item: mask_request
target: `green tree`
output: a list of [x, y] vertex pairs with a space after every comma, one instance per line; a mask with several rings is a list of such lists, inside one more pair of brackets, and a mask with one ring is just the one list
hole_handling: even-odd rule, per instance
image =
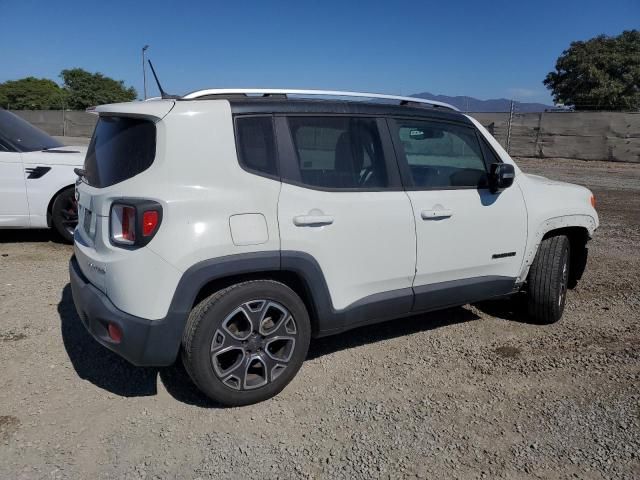
[[91, 73], [79, 68], [65, 69], [60, 73], [64, 83], [63, 87], [68, 95], [68, 107], [72, 109], [86, 109], [87, 107], [110, 103], [125, 102], [134, 100], [137, 96], [136, 90], [132, 87], [126, 88], [123, 82], [105, 76], [100, 73]]
[[611, 37], [601, 35], [586, 41], [572, 42], [569, 48], [563, 52], [556, 62], [556, 70], [548, 74], [543, 83], [553, 93], [554, 101], [583, 110], [640, 110], [640, 30], [628, 30], [617, 36]]
[[48, 79], [31, 77], [0, 83], [0, 106], [17, 110], [32, 109], [57, 109], [62, 108], [66, 95], [65, 91], [53, 81]]

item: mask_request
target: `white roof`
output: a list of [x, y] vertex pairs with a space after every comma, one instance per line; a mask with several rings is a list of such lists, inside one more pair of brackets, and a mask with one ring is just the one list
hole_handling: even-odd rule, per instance
[[303, 97], [317, 96], [326, 97], [350, 97], [371, 99], [392, 100], [402, 103], [418, 103], [459, 111], [456, 107], [447, 103], [415, 97], [410, 97], [361, 92], [323, 90], [285, 89], [261, 89], [257, 88], [245, 89], [228, 89], [206, 89], [193, 92], [181, 97], [186, 100], [195, 99], [207, 96], [224, 95], [291, 95]]

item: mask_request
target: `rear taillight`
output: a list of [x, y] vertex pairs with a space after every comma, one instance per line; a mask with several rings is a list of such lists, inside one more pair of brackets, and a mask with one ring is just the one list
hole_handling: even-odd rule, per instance
[[142, 228], [142, 232], [144, 237], [150, 236], [154, 234], [157, 228], [159, 221], [159, 212], [152, 210], [150, 211], [146, 211], [143, 213]]
[[111, 215], [111, 241], [117, 244], [134, 245], [136, 238], [135, 232], [136, 216], [136, 211], [134, 207], [120, 204], [116, 204], [112, 206]]
[[137, 199], [122, 199], [112, 204], [110, 215], [110, 240], [113, 245], [124, 247], [134, 248], [146, 245], [156, 234], [162, 220], [162, 208], [160, 204], [154, 201]]

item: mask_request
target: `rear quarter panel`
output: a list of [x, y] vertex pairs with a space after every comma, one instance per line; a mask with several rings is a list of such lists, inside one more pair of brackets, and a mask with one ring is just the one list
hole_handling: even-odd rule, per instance
[[[161, 198], [165, 207], [163, 223], [157, 235], [148, 247], [177, 268], [182, 271], [201, 261], [228, 255], [250, 252], [280, 250], [280, 241], [277, 220], [277, 206], [281, 185], [279, 181], [249, 173], [240, 167], [237, 156], [231, 110], [228, 101], [204, 101], [177, 102], [175, 108], [162, 121], [166, 136], [163, 154], [162, 167], [157, 170], [158, 179], [164, 186]], [[266, 222], [267, 237], [256, 244], [235, 244], [231, 232], [231, 217], [243, 214], [261, 214]]]
[[[156, 120], [156, 158], [148, 169], [127, 180], [105, 188], [94, 188], [83, 183], [79, 188], [82, 204], [96, 215], [95, 236], [76, 231], [76, 253], [83, 273], [101, 287], [116, 307], [127, 313], [149, 319], [160, 319], [166, 315], [179, 281], [185, 271], [199, 262], [228, 255], [259, 251], [279, 251], [280, 245], [276, 211], [281, 182], [248, 173], [240, 167], [237, 159], [231, 109], [228, 101], [178, 101], [165, 117]], [[109, 212], [114, 201], [127, 198], [142, 198], [156, 201], [163, 206], [163, 218], [157, 233], [148, 245], [132, 251], [109, 244]], [[254, 214], [249, 218], [265, 217], [266, 235], [260, 232], [259, 242], [234, 242], [230, 228], [231, 217], [243, 214]], [[116, 106], [110, 106], [109, 114], [118, 114]], [[133, 114], [133, 106], [127, 106], [125, 114]]]

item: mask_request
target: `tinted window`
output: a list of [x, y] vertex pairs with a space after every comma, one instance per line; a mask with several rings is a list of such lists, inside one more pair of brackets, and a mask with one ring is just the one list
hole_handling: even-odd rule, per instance
[[502, 163], [502, 161], [486, 141], [482, 140], [481, 142], [486, 165], [488, 166], [494, 163]]
[[86, 180], [90, 185], [101, 188], [116, 184], [132, 177], [142, 172], [151, 166], [155, 158], [156, 144], [156, 129], [154, 123], [148, 120], [126, 117], [101, 116], [98, 121], [85, 160], [85, 170]]
[[308, 185], [329, 188], [350, 188], [376, 189], [388, 186], [388, 180], [380, 138], [375, 119], [340, 117], [290, 117], [289, 123], [294, 144], [296, 150], [301, 182]]
[[11, 145], [18, 151], [24, 152], [37, 151], [61, 147], [62, 144], [21, 118], [14, 114], [0, 108], [0, 138], [3, 138], [4, 149], [9, 150]]
[[278, 171], [276, 162], [275, 147], [272, 117], [240, 117], [236, 119], [238, 142], [238, 150], [240, 163], [246, 168], [271, 175], [277, 175]]
[[481, 187], [487, 185], [487, 173], [480, 145], [473, 129], [457, 125], [423, 121], [399, 121], [395, 121], [397, 130], [411, 174], [414, 186], [426, 188], [459, 187]]

